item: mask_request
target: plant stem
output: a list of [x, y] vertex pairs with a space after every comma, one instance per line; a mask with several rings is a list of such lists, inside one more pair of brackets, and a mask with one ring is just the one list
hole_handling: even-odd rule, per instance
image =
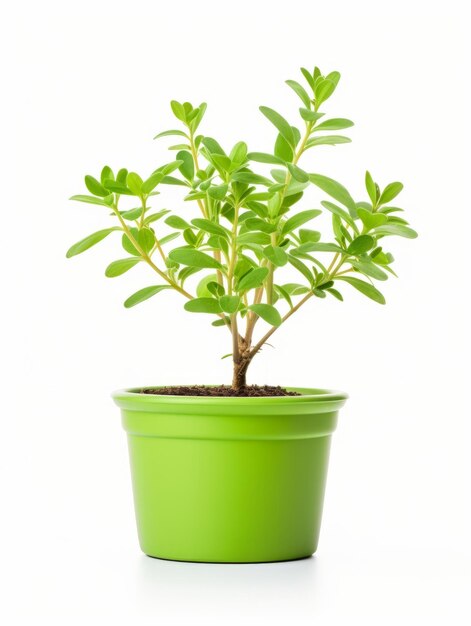
[[328, 268], [327, 269], [327, 275], [331, 275], [330, 274], [339, 256], [339, 253], [336, 253], [333, 258]]
[[[266, 342], [274, 333], [287, 320], [306, 302], [315, 294], [311, 291], [294, 306], [282, 317], [282, 321], [280, 325], [271, 327], [269, 330], [250, 351], [249, 358], [251, 360]], [[332, 279], [339, 275], [352, 271], [351, 268], [340, 273], [338, 272], [348, 257], [342, 256], [341, 260], [331, 275], [329, 274], [330, 279]]]
[[231, 315], [231, 328], [232, 338], [233, 354], [232, 354], [234, 366], [238, 364], [240, 359], [239, 338], [238, 328], [237, 321], [237, 312]]
[[306, 302], [314, 295], [312, 292], [310, 292], [292, 308], [285, 315], [282, 319], [282, 323], [278, 326], [272, 326], [270, 329], [250, 351], [250, 360], [254, 357], [264, 344], [284, 322], [288, 319]]
[[[237, 258], [237, 237], [238, 217], [239, 207], [237, 204], [234, 208], [234, 217], [231, 234], [231, 240], [230, 257], [228, 265], [227, 283], [228, 291], [228, 295], [232, 297], [233, 291], [234, 272]], [[240, 340], [237, 321], [237, 311], [231, 315], [231, 327], [233, 350], [232, 356], [234, 365], [234, 368], [239, 363], [240, 357], [239, 342]]]
[[[189, 128], [190, 136], [190, 147], [193, 160], [196, 171], [200, 171], [198, 156], [198, 151], [195, 144], [193, 131]], [[202, 213], [203, 217], [208, 218], [208, 208], [201, 199], [197, 199], [197, 203]], [[221, 263], [221, 255], [219, 250], [215, 250], [213, 253], [214, 259], [219, 263]], [[221, 285], [223, 285], [223, 276], [219, 269], [216, 272], [217, 278], [217, 282]]]
[[[190, 129], [190, 147], [193, 160], [196, 171], [199, 171], [198, 152], [194, 140], [194, 133]], [[202, 213], [203, 217], [207, 218], [207, 212], [203, 202], [198, 198], [197, 203]]]
[[[296, 165], [304, 152], [306, 144], [310, 136], [312, 130], [313, 124], [312, 122], [306, 122], [306, 130], [299, 146], [293, 158], [293, 164]], [[274, 267], [272, 263], [268, 263], [269, 272], [265, 288], [267, 296], [267, 303], [272, 305], [273, 297], [273, 289]], [[246, 340], [251, 341], [255, 325], [258, 319], [258, 315], [254, 314], [248, 315], [246, 335]], [[283, 190], [281, 193], [281, 202], [282, 202], [292, 178], [291, 172], [288, 169], [286, 176]], [[262, 287], [260, 293], [259, 290], [255, 290], [254, 304], [259, 303], [260, 302], [264, 287]], [[276, 245], [276, 238], [274, 239], [272, 234], [272, 245]]]
[[189, 299], [193, 299], [193, 296], [180, 286], [157, 267], [148, 254], [144, 251], [135, 238], [117, 209], [117, 203], [112, 208], [119, 220], [124, 231], [131, 242], [143, 259], [154, 271], [177, 291]]

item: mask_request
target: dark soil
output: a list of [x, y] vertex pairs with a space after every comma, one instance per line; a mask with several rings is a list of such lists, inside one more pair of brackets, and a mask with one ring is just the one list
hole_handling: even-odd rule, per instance
[[265, 397], [288, 396], [297, 396], [302, 394], [287, 390], [278, 386], [267, 386], [249, 385], [237, 390], [225, 385], [211, 387], [202, 385], [200, 386], [197, 385], [193, 386], [177, 386], [154, 388], [145, 388], [140, 391], [144, 394], [159, 395], [186, 396], [226, 397]]

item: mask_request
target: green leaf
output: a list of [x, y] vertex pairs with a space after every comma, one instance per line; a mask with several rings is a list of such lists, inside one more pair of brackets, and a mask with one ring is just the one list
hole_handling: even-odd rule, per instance
[[285, 80], [286, 84], [296, 93], [306, 107], [309, 109], [310, 105], [311, 105], [310, 98], [308, 94], [304, 88], [297, 81], [291, 80]]
[[247, 158], [252, 161], [263, 163], [273, 164], [280, 165], [284, 165], [285, 163], [283, 159], [277, 156], [266, 153], [256, 152], [252, 152], [247, 154]]
[[207, 284], [207, 288], [210, 294], [215, 297], [218, 298], [222, 297], [225, 293], [224, 287], [216, 280], [217, 281], [212, 281]]
[[280, 158], [283, 162], [292, 162], [294, 155], [293, 149], [280, 133], [278, 135], [275, 144], [274, 148], [274, 152], [276, 156]]
[[122, 230], [118, 227], [114, 227], [112, 228], [104, 229], [96, 232], [86, 237], [70, 247], [66, 254], [66, 258], [70, 258], [76, 255], [80, 254], [101, 241], [106, 237], [113, 231]]
[[169, 150], [177, 151], [182, 150], [190, 151], [191, 149], [191, 147], [187, 144], [182, 143], [178, 144], [174, 144], [168, 147]]
[[303, 75], [311, 88], [312, 89], [314, 90], [315, 82], [314, 84], [314, 79], [310, 72], [305, 68], [301, 67], [303, 68], [300, 68]]
[[221, 308], [217, 299], [211, 298], [195, 298], [185, 303], [184, 307], [187, 311], [191, 312], [204, 313], [216, 314], [221, 313]]
[[154, 139], [156, 139], [167, 136], [182, 136], [188, 139], [189, 139], [188, 135], [182, 131], [180, 130], [168, 130], [160, 133], [155, 136]]
[[307, 210], [298, 213], [294, 215], [287, 220], [283, 226], [281, 231], [283, 235], [290, 233], [304, 224], [318, 216], [322, 213], [320, 210]]
[[96, 196], [105, 197], [109, 195], [109, 190], [104, 187], [100, 182], [90, 175], [86, 175], [84, 181], [85, 179], [85, 184], [87, 188], [92, 194]]
[[403, 184], [399, 182], [395, 182], [388, 184], [382, 193], [379, 200], [379, 204], [385, 204], [389, 202], [397, 196], [401, 192], [403, 188]]
[[217, 250], [221, 250], [227, 255], [229, 250], [227, 238], [222, 237], [217, 235], [210, 235], [206, 243], [212, 248]]
[[263, 249], [263, 253], [266, 258], [274, 265], [278, 267], [284, 266], [288, 261], [288, 255], [281, 247], [269, 245]]
[[212, 322], [211, 325], [215, 327], [220, 327], [228, 325], [229, 325], [230, 328], [230, 322], [229, 318], [225, 317], [224, 319], [218, 319]]
[[316, 101], [317, 106], [318, 106], [327, 100], [331, 96], [335, 89], [336, 85], [334, 81], [333, 81], [326, 78], [318, 84], [316, 83], [315, 95]]
[[242, 234], [237, 237], [237, 241], [238, 245], [257, 244], [264, 245], [269, 244], [271, 240], [269, 235], [264, 232], [255, 232], [253, 231]]
[[133, 193], [124, 183], [116, 181], [107, 180], [105, 184], [109, 194], [110, 191], [122, 195], [133, 195]]
[[301, 243], [309, 243], [307, 242], [316, 243], [320, 240], [322, 234], [318, 231], [313, 230], [309, 229], [300, 229], [298, 233], [301, 241]]
[[339, 216], [342, 219], [358, 233], [358, 229], [355, 223], [351, 216], [343, 209], [332, 203], [328, 201], [321, 201], [321, 205], [332, 213]]
[[324, 135], [326, 136], [321, 136], [310, 139], [308, 141], [306, 144], [306, 148], [310, 148], [315, 146], [324, 145], [335, 145], [349, 143], [351, 142], [351, 139], [347, 137], [339, 135]]
[[188, 228], [183, 230], [183, 236], [185, 240], [190, 246], [195, 247], [196, 247], [198, 242], [197, 238], [195, 234], [191, 229]]
[[296, 283], [287, 283], [282, 286], [284, 290], [285, 291], [292, 296], [303, 295], [309, 292], [311, 290], [310, 289], [303, 285]]
[[126, 179], [126, 184], [129, 189], [134, 195], [139, 196], [141, 195], [142, 191], [143, 180], [138, 174], [134, 172], [129, 172]]
[[369, 235], [360, 235], [351, 242], [347, 249], [348, 253], [355, 256], [362, 254], [373, 248], [375, 244], [375, 239]]
[[219, 201], [224, 199], [226, 195], [228, 189], [228, 185], [226, 184], [221, 184], [223, 185], [211, 186], [208, 189], [208, 195], [212, 198]]
[[173, 100], [172, 100], [170, 104], [173, 112], [176, 118], [183, 122], [186, 122], [186, 115], [185, 110], [182, 104], [177, 101]]
[[225, 153], [223, 149], [218, 142], [214, 139], [210, 137], [204, 137], [202, 140], [203, 145], [207, 148], [211, 155], [217, 154], [221, 155], [225, 155]]
[[177, 160], [182, 162], [181, 163], [178, 168], [181, 173], [187, 180], [191, 182], [194, 177], [194, 165], [192, 155], [185, 151], [179, 151], [176, 156]]
[[148, 215], [145, 219], [144, 222], [146, 225], [154, 222], [160, 219], [164, 216], [169, 213], [169, 209], [162, 209], [156, 213]]
[[300, 108], [299, 111], [302, 118], [306, 121], [311, 122], [315, 122], [319, 119], [325, 114], [322, 113], [313, 111], [309, 109], [304, 108]]
[[231, 161], [231, 165], [235, 165], [239, 167], [246, 162], [247, 158], [247, 144], [242, 141], [236, 143], [230, 153], [229, 157]]
[[249, 218], [244, 221], [244, 225], [248, 230], [253, 231], [259, 231], [267, 233], [271, 233], [277, 230], [276, 226], [259, 218]]
[[155, 234], [151, 229], [146, 227], [139, 230], [138, 237], [138, 242], [140, 246], [144, 251], [147, 255], [151, 251], [154, 246], [155, 242]]
[[194, 133], [200, 124], [205, 113], [207, 108], [207, 104], [203, 102], [194, 110], [191, 119], [190, 127], [193, 133]]
[[374, 286], [369, 283], [356, 278], [343, 276], [338, 276], [335, 280], [341, 280], [348, 283], [363, 294], [375, 301], [381, 304], [385, 304], [385, 298]]
[[296, 255], [303, 255], [308, 254], [312, 252], [332, 252], [340, 254], [345, 254], [345, 251], [336, 244], [319, 242], [317, 243], [309, 243], [303, 244], [297, 248], [292, 250], [292, 254]]
[[[274, 195], [270, 197], [267, 202], [267, 206], [268, 214], [269, 218], [275, 218], [279, 215], [281, 207], [282, 201], [282, 195], [278, 193], [274, 193]], [[285, 186], [283, 184], [282, 190]], [[271, 189], [273, 190], [273, 186]]]
[[376, 186], [369, 171], [366, 171], [365, 176], [365, 187], [373, 205], [375, 205], [377, 200]]
[[262, 267], [252, 269], [248, 272], [240, 279], [238, 284], [237, 291], [244, 292], [257, 287], [261, 286], [266, 278], [269, 272], [268, 268]]
[[286, 300], [286, 301], [291, 309], [293, 306], [292, 300], [289, 293], [282, 286], [274, 284], [274, 289], [276, 294], [280, 297]]
[[317, 174], [309, 174], [310, 181], [313, 183], [336, 200], [348, 208], [350, 212], [356, 215], [356, 205], [353, 199], [345, 187], [336, 181], [328, 177]]
[[337, 71], [332, 71], [334, 72], [330, 72], [325, 78], [333, 83], [335, 87], [336, 87], [341, 77], [341, 74]]
[[228, 233], [225, 228], [218, 224], [207, 219], [201, 218], [196, 218], [192, 220], [192, 224], [198, 228], [208, 233], [217, 235], [227, 239]]
[[120, 215], [125, 219], [129, 221], [133, 221], [138, 219], [142, 214], [143, 210], [144, 210], [143, 207], [139, 207], [132, 209], [123, 211], [119, 211]]
[[348, 128], [353, 126], [355, 124], [350, 120], [342, 118], [332, 118], [334, 119], [326, 120], [317, 126], [312, 130], [315, 131], [340, 130]]
[[400, 224], [386, 224], [377, 228], [373, 232], [374, 235], [394, 235], [401, 236], [406, 238], [413, 239], [418, 236], [417, 232], [411, 228]]
[[302, 274], [308, 281], [311, 285], [313, 282], [313, 274], [304, 263], [291, 254], [289, 254], [288, 260], [290, 264]]
[[181, 163], [181, 161], [180, 160], [176, 160], [162, 166], [158, 168], [152, 173], [155, 174], [159, 172], [163, 174], [165, 176], [171, 173], [180, 167]]
[[211, 293], [208, 288], [208, 284], [212, 282], [217, 282], [218, 278], [216, 274], [210, 274], [201, 279], [196, 288], [196, 293], [199, 298], [210, 297]]
[[294, 179], [300, 182], [308, 182], [309, 180], [309, 175], [303, 170], [297, 166], [291, 163], [287, 163], [288, 170], [289, 170]]
[[369, 261], [357, 260], [351, 260], [350, 263], [356, 270], [370, 277], [375, 279], [384, 281], [388, 278], [387, 274], [373, 263]]
[[290, 146], [294, 148], [296, 144], [294, 133], [292, 128], [285, 118], [284, 118], [278, 113], [274, 110], [268, 107], [262, 106], [258, 108], [277, 129]]
[[221, 264], [210, 256], [198, 250], [190, 248], [177, 248], [169, 253], [169, 258], [175, 262], [190, 266], [202, 268], [221, 268]]
[[[128, 172], [129, 171], [125, 168], [121, 168], [118, 172], [116, 176], [116, 182], [125, 185]], [[108, 188], [108, 186], [104, 183], [102, 184]]]
[[345, 245], [346, 232], [342, 229], [344, 228], [341, 219], [338, 215], [334, 214], [332, 216], [332, 226], [336, 240], [342, 244], [340, 245]]
[[178, 232], [174, 232], [159, 239], [159, 242], [161, 246], [162, 246], [171, 241], [172, 241], [180, 236], [180, 233]]
[[105, 201], [100, 198], [94, 196], [82, 195], [75, 195], [70, 198], [70, 200], [71, 200], [98, 205], [102, 206], [109, 207], [109, 206]]
[[164, 176], [163, 172], [155, 172], [142, 184], [141, 189], [143, 193], [148, 194], [152, 192], [155, 188], [162, 180]]
[[361, 220], [367, 230], [370, 230], [377, 227], [381, 226], [387, 222], [387, 215], [380, 213], [373, 213], [367, 210], [362, 208], [357, 209], [358, 216]]
[[175, 185], [189, 187], [188, 183], [181, 180], [175, 177], [166, 175], [162, 180], [161, 182], [162, 184]]
[[171, 285], [156, 285], [141, 289], [133, 294], [123, 303], [126, 308], [130, 308], [150, 298], [158, 293], [163, 290], [172, 289]]
[[119, 276], [123, 274], [140, 262], [140, 258], [132, 257], [134, 258], [128, 258], [115, 261], [109, 264], [105, 271], [105, 276], [110, 277], [114, 277]]
[[343, 301], [343, 297], [341, 293], [337, 290], [333, 288], [329, 288], [329, 289], [325, 290], [333, 296], [340, 301]]
[[174, 215], [172, 215], [165, 219], [165, 223], [171, 227], [180, 230], [184, 230], [192, 227], [181, 217]]
[[388, 220], [387, 223], [390, 224], [396, 224], [409, 225], [409, 223], [404, 219], [397, 216], [390, 215], [392, 216], [388, 216]]
[[226, 173], [231, 170], [232, 163], [229, 157], [219, 154], [212, 154], [211, 159], [215, 167], [220, 171]]
[[216, 140], [211, 137], [203, 137], [202, 141], [203, 145], [208, 151], [212, 155], [217, 154], [221, 154], [226, 157], [226, 154], [220, 144]]
[[223, 311], [230, 314], [234, 314], [238, 309], [240, 305], [241, 301], [239, 296], [222, 296], [219, 301], [221, 307]]
[[[155, 234], [148, 228], [144, 228], [140, 230], [134, 227], [130, 229], [131, 235], [137, 242], [144, 252], [147, 253], [153, 248], [155, 241]], [[135, 247], [125, 232], [122, 238], [122, 246], [128, 253], [134, 256], [140, 256], [140, 252]]]
[[273, 184], [273, 181], [265, 177], [259, 175], [252, 172], [246, 171], [240, 171], [232, 174], [232, 180], [248, 184], [259, 184], [269, 186]]
[[264, 304], [254, 304], [249, 306], [248, 308], [257, 314], [261, 318], [269, 324], [273, 326], [277, 326], [281, 325], [282, 321], [281, 317], [278, 311], [274, 306], [268, 304]]
[[108, 180], [114, 180], [114, 174], [112, 170], [109, 166], [104, 166], [101, 172], [100, 179], [102, 185], [105, 186], [105, 181]]

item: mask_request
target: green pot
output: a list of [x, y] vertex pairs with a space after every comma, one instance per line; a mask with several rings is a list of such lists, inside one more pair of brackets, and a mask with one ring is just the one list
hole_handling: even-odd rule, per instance
[[173, 560], [211, 562], [262, 562], [292, 560], [310, 556], [316, 551], [319, 535], [331, 437], [337, 422], [337, 414], [347, 398], [346, 394], [318, 389], [293, 388], [300, 396], [248, 398], [242, 397], [191, 397], [139, 394], [138, 390], [118, 391], [112, 396], [121, 409], [123, 426], [127, 433], [139, 540], [143, 552], [150, 556]]

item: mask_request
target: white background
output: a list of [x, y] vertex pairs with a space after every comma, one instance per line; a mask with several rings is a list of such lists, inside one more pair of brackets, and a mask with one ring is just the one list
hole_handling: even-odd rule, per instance
[[[3, 14], [2, 38], [8, 86], [3, 95], [5, 164], [2, 177], [2, 430], [0, 456], [3, 506], [0, 561], [5, 624], [83, 624], [128, 623], [173, 625], [306, 624], [469, 624], [471, 613], [465, 595], [471, 568], [470, 526], [469, 297], [469, 86], [464, 3], [364, 2], [187, 2], [51, 2], [21, 2]], [[210, 103], [203, 130], [227, 147], [244, 138], [252, 150], [269, 150], [274, 130], [258, 111], [259, 104], [273, 106], [294, 121], [298, 102], [283, 80], [297, 77], [298, 66], [318, 64], [325, 73], [337, 68], [343, 76], [337, 92], [324, 108], [332, 115], [354, 119], [351, 145], [317, 148], [302, 164], [304, 168], [338, 178], [360, 199], [365, 168], [382, 184], [399, 179], [406, 185], [400, 201], [421, 237], [414, 241], [396, 239], [391, 246], [399, 279], [382, 286], [389, 303], [384, 308], [345, 288], [345, 303], [315, 300], [278, 332], [250, 369], [251, 382], [340, 388], [351, 394], [334, 440], [320, 548], [316, 558], [285, 564], [238, 566], [181, 564], [149, 559], [140, 553], [135, 534], [125, 438], [109, 392], [122, 386], [229, 381], [231, 364], [218, 358], [230, 350], [224, 330], [211, 328], [206, 317], [186, 314], [177, 295], [164, 293], [137, 308], [125, 311], [121, 302], [136, 289], [156, 282], [143, 267], [111, 281], [102, 275], [107, 263], [122, 256], [118, 241], [110, 239], [82, 256], [66, 261], [65, 250], [84, 235], [107, 226], [108, 216], [98, 207], [68, 203], [69, 195], [84, 192], [83, 174], [97, 174], [104, 163], [148, 173], [169, 158], [165, 144], [151, 141], [156, 132], [175, 126], [168, 104], [171, 98]], [[171, 188], [158, 202], [184, 215], [189, 208]], [[317, 207], [322, 195], [312, 190], [304, 208]]]

